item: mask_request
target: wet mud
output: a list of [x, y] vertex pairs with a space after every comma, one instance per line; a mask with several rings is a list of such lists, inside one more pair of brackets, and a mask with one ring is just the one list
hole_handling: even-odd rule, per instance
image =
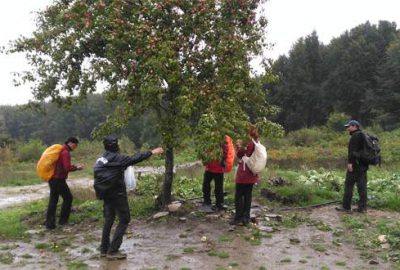
[[[198, 213], [192, 212], [181, 222], [178, 217], [172, 216], [155, 220], [134, 220], [130, 225], [121, 248], [128, 254], [127, 260], [118, 261], [109, 261], [99, 256], [98, 248], [101, 234], [101, 228], [95, 224], [68, 226], [54, 231], [30, 230], [31, 238], [30, 242], [2, 242], [1, 246], [9, 248], [8, 252], [13, 253], [13, 262], [8, 265], [0, 264], [0, 269], [80, 269], [79, 265], [91, 269], [179, 269], [183, 268], [192, 269], [250, 269], [296, 269], [320, 269], [325, 266], [329, 269], [392, 269], [390, 262], [378, 261], [379, 265], [370, 265], [369, 261], [360, 257], [360, 252], [353, 243], [344, 241], [340, 246], [334, 244], [334, 235], [332, 231], [321, 231], [315, 226], [305, 223], [292, 229], [279, 227], [271, 230], [257, 230], [253, 227], [237, 226], [233, 227], [228, 224], [231, 213], [213, 214], [198, 218]], [[335, 212], [333, 207], [329, 206], [308, 211], [304, 213], [314, 220], [324, 222], [334, 229], [341, 226], [340, 213]], [[373, 217], [391, 216], [397, 214], [371, 210], [369, 214]], [[259, 219], [258, 228], [270, 228], [270, 221]], [[259, 234], [259, 242], [253, 240], [255, 233]]]

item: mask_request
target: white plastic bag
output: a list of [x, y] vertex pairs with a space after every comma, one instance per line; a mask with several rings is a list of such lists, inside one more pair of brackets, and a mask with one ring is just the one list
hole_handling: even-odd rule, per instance
[[261, 173], [264, 169], [266, 165], [267, 161], [267, 152], [265, 146], [260, 143], [253, 140], [254, 145], [255, 143], [255, 147], [254, 151], [250, 157], [247, 157], [246, 155], [242, 157], [244, 169], [245, 171], [245, 165], [247, 165], [253, 173], [253, 174], [257, 174]]
[[128, 166], [124, 172], [124, 179], [127, 191], [134, 191], [136, 187], [136, 179], [134, 170], [133, 166]]

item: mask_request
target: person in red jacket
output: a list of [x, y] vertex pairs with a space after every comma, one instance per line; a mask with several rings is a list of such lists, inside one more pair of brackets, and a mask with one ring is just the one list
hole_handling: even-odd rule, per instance
[[59, 221], [59, 225], [64, 225], [68, 223], [68, 221], [71, 209], [73, 197], [67, 184], [66, 180], [68, 177], [68, 173], [74, 171], [83, 169], [83, 166], [79, 165], [72, 165], [70, 152], [77, 148], [79, 143], [78, 139], [74, 137], [69, 137], [66, 141], [61, 152], [58, 160], [56, 165], [55, 172], [52, 178], [48, 182], [50, 190], [50, 195], [45, 224], [47, 229], [56, 229], [56, 212], [58, 201], [60, 194], [63, 199], [63, 201]]
[[232, 225], [237, 225], [241, 224], [246, 225], [250, 222], [250, 213], [252, 198], [252, 193], [253, 185], [259, 181], [259, 176], [253, 173], [249, 168], [241, 159], [245, 155], [250, 157], [254, 151], [255, 147], [253, 140], [258, 142], [259, 136], [256, 126], [251, 125], [248, 132], [250, 140], [245, 148], [242, 147], [242, 141], [240, 140], [236, 141], [237, 156], [240, 161], [238, 167], [235, 179], [236, 186], [235, 191], [235, 214], [234, 219], [229, 223]]
[[[211, 161], [205, 165], [205, 170], [203, 180], [203, 185], [202, 189], [203, 193], [203, 206], [202, 206], [205, 211], [211, 210], [218, 211], [226, 210], [226, 206], [224, 204], [224, 192], [223, 188], [224, 174], [225, 167], [224, 163], [226, 156], [226, 146], [225, 144], [221, 146], [223, 151], [223, 156], [220, 161], [216, 160]], [[215, 194], [216, 202], [215, 206], [211, 206], [211, 181], [214, 180], [215, 188]]]

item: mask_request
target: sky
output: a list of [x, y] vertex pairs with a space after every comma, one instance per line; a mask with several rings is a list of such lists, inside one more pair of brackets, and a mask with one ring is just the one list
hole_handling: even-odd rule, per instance
[[[400, 29], [400, 0], [268, 0], [264, 10], [268, 20], [267, 33], [267, 40], [274, 45], [270, 50], [263, 52], [265, 56], [276, 60], [279, 55], [287, 54], [295, 42], [301, 37], [307, 36], [315, 30], [321, 42], [325, 44], [329, 43], [331, 39], [337, 37], [344, 32], [368, 21], [375, 25], [381, 20], [395, 22]], [[51, 0], [14, 0], [12, 1], [4, 1], [0, 10], [0, 46], [7, 46], [8, 42], [22, 36], [29, 36], [35, 28], [34, 20], [35, 16], [34, 12], [43, 9], [53, 1]], [[0, 54], [0, 105], [11, 105], [27, 103], [32, 97], [30, 87], [26, 85], [15, 87], [13, 83], [13, 72], [19, 72], [29, 69], [23, 55], [8, 55]]]

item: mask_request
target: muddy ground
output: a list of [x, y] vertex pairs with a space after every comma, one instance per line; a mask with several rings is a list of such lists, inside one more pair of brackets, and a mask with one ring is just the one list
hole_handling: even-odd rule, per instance
[[[303, 222], [291, 228], [281, 225], [280, 216], [275, 217], [266, 209], [261, 206], [251, 210], [257, 215], [257, 226], [241, 226], [233, 227], [228, 224], [231, 212], [215, 214], [206, 214], [194, 211], [183, 214], [174, 214], [155, 220], [132, 220], [121, 248], [127, 252], [128, 258], [122, 261], [109, 261], [99, 257], [98, 247], [102, 228], [98, 223], [68, 226], [51, 232], [40, 229], [30, 230], [31, 241], [2, 242], [0, 252], [2, 257], [10, 256], [12, 263], [0, 263], [0, 269], [199, 269], [203, 270], [214, 269], [383, 269], [393, 269], [392, 264], [378, 257], [366, 259], [345, 232], [339, 235], [336, 233], [344, 228], [340, 217], [347, 214], [337, 213], [332, 205], [301, 212], [300, 215], [307, 218], [308, 222]], [[373, 210], [365, 214], [372, 218], [399, 218], [399, 214]], [[323, 230], [328, 226], [331, 230]]]

